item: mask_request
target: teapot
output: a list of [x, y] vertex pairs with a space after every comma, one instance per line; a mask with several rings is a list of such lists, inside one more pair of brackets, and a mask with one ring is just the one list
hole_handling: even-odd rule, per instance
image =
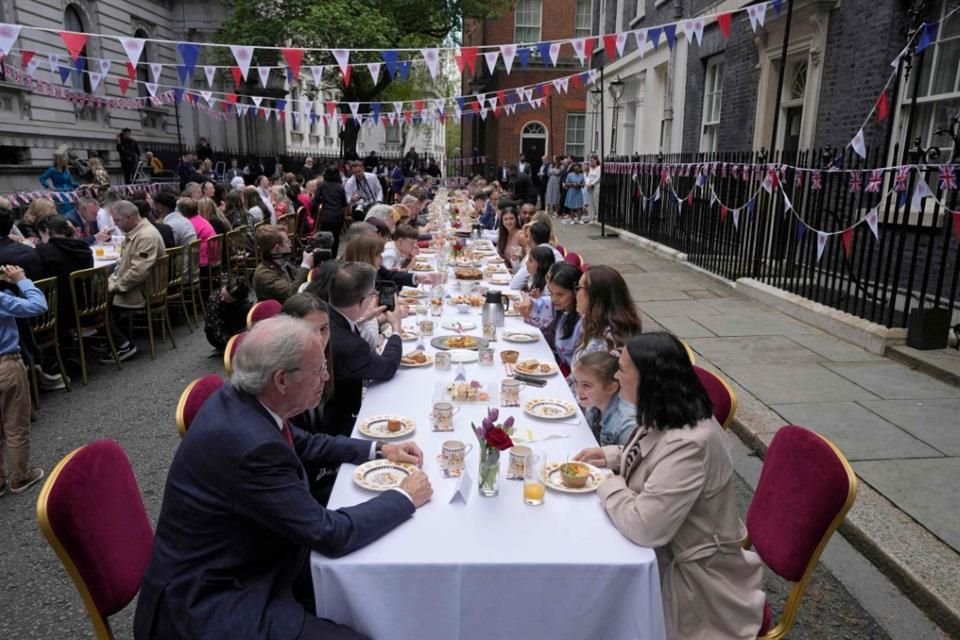
[[505, 313], [510, 301], [502, 295], [500, 291], [490, 290], [485, 295], [485, 302], [482, 308], [482, 324], [493, 324], [498, 327], [504, 327]]

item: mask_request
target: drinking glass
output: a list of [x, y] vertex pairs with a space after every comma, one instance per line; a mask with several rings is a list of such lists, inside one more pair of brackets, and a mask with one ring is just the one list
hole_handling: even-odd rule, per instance
[[546, 457], [542, 454], [532, 453], [526, 457], [524, 464], [524, 474], [523, 497], [525, 504], [531, 506], [539, 506], [543, 504], [545, 495], [545, 473]]

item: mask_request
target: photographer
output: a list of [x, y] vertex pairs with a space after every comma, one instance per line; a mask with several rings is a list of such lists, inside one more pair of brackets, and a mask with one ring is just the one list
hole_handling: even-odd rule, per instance
[[140, 150], [137, 142], [133, 139], [129, 128], [124, 128], [117, 136], [117, 140], [116, 149], [120, 158], [124, 182], [124, 184], [131, 184], [133, 180], [139, 160], [140, 154]]
[[294, 273], [287, 259], [292, 252], [289, 238], [284, 228], [276, 225], [264, 225], [257, 229], [255, 239], [261, 252], [261, 260], [255, 271], [253, 279], [253, 288], [258, 301], [273, 299], [281, 303], [297, 292], [300, 285], [304, 283], [310, 270], [313, 266], [314, 256], [312, 252], [304, 251], [299, 268]]
[[375, 174], [366, 172], [363, 163], [355, 160], [351, 165], [352, 175], [347, 181], [344, 188], [347, 199], [352, 211], [354, 221], [363, 221], [369, 208], [378, 203], [383, 203], [383, 193], [380, 183]]

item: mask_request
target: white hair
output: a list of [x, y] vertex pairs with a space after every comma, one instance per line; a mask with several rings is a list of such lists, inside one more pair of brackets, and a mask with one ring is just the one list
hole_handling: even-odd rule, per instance
[[393, 211], [390, 205], [383, 204], [377, 204], [370, 208], [364, 219], [377, 218], [384, 221], [393, 220]]
[[235, 190], [241, 190], [245, 187], [245, 183], [244, 179], [240, 176], [236, 176], [231, 179], [230, 183], [231, 187]]
[[284, 315], [279, 315], [257, 322], [254, 326], [243, 338], [234, 356], [231, 383], [238, 389], [253, 395], [259, 395], [267, 386], [275, 372], [279, 370], [291, 371], [298, 367], [305, 352], [312, 340], [321, 340], [314, 326], [304, 320]]

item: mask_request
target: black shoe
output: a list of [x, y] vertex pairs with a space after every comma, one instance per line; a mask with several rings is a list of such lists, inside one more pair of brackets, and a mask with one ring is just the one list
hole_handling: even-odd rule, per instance
[[[131, 358], [137, 354], [137, 348], [131, 342], [126, 345], [117, 349], [117, 359], [122, 362]], [[107, 354], [100, 358], [100, 363], [105, 364], [113, 364], [115, 361], [112, 354]]]
[[110, 345], [107, 339], [103, 338], [96, 338], [92, 339], [87, 339], [86, 346], [94, 353], [99, 355], [108, 354], [110, 353]]

